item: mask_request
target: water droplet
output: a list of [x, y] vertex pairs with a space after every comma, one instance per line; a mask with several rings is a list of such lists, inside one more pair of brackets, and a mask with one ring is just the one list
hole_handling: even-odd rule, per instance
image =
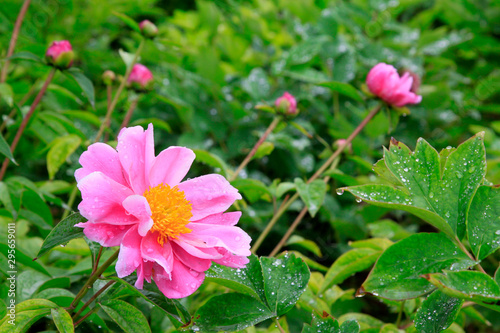
[[362, 199], [357, 197], [355, 200], [357, 203], [361, 203], [362, 201]]
[[459, 179], [463, 177], [462, 173], [457, 171], [456, 174], [457, 178], [459, 178]]
[[344, 189], [340, 188], [336, 190], [337, 195], [343, 195], [344, 191]]

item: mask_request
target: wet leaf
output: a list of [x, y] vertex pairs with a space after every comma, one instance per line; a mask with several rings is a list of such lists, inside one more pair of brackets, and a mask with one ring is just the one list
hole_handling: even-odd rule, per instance
[[50, 149], [47, 155], [47, 167], [50, 179], [52, 180], [57, 172], [61, 166], [69, 157], [81, 144], [81, 138], [74, 134], [70, 134], [65, 136], [57, 138]]
[[69, 216], [65, 219], [61, 221], [53, 228], [49, 234], [45, 239], [37, 255], [38, 258], [46, 253], [55, 246], [62, 245], [75, 238], [83, 237], [83, 228], [74, 227], [75, 224], [82, 222], [86, 222], [86, 219], [78, 213], [74, 213]]
[[151, 332], [148, 322], [146, 318], [142, 312], [132, 305], [126, 302], [121, 300], [115, 299], [100, 304], [101, 307], [111, 319], [113, 319], [124, 332], [128, 333], [145, 332], [143, 333]]
[[448, 296], [439, 290], [436, 290], [425, 300], [417, 312], [415, 319], [415, 328], [421, 333], [438, 333], [449, 327], [453, 323], [459, 312], [463, 303], [463, 299]]
[[52, 308], [51, 310], [51, 314], [54, 322], [57, 328], [60, 333], [70, 333], [74, 332], [74, 328], [73, 321], [70, 315], [64, 308], [59, 307], [57, 308]]
[[319, 210], [323, 203], [325, 196], [327, 187], [324, 181], [317, 179], [307, 185], [301, 178], [296, 178], [295, 183], [297, 190], [301, 198], [304, 202], [307, 207], [309, 212], [313, 218]]

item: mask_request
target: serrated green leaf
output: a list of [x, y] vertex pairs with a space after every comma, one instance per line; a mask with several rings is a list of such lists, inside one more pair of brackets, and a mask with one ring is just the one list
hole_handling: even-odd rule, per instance
[[255, 179], [235, 179], [237, 180], [231, 181], [231, 185], [238, 189], [249, 201], [251, 204], [261, 199], [270, 202], [272, 199], [272, 195], [266, 185], [260, 181]]
[[37, 255], [39, 257], [45, 254], [51, 249], [56, 246], [64, 244], [74, 238], [83, 237], [83, 228], [74, 227], [75, 224], [82, 222], [86, 222], [86, 219], [78, 213], [74, 213], [58, 223], [51, 231], [44, 241]]
[[347, 278], [354, 274], [354, 273], [362, 271], [372, 266], [381, 254], [383, 252], [368, 248], [358, 248], [349, 251], [341, 255], [331, 266], [325, 276], [323, 283], [320, 288], [319, 293], [322, 293], [334, 285], [340, 284]]
[[77, 83], [80, 87], [87, 98], [92, 107], [95, 108], [95, 91], [94, 86], [91, 80], [80, 71], [80, 70], [76, 68], [72, 68], [70, 69], [65, 71], [65, 73], [71, 76]]
[[438, 333], [447, 328], [453, 323], [459, 312], [463, 303], [463, 299], [460, 299], [446, 295], [439, 290], [436, 290], [425, 300], [417, 312], [414, 322], [417, 330], [421, 333]]
[[116, 12], [114, 10], [113, 15], [114, 15], [131, 28], [137, 32], [141, 32], [140, 26], [139, 25], [135, 20], [128, 16], [122, 13]]
[[10, 149], [10, 147], [2, 135], [0, 133], [0, 153], [8, 158], [14, 163], [17, 165], [17, 162], [16, 162]]
[[291, 309], [305, 290], [310, 276], [309, 269], [302, 259], [296, 257], [292, 254], [285, 254], [285, 256], [278, 258], [269, 258], [265, 257], [261, 258], [262, 271], [264, 284], [264, 290], [267, 302], [272, 312], [279, 316], [283, 315]]
[[148, 322], [146, 318], [142, 312], [132, 305], [122, 300], [114, 299], [106, 302], [100, 303], [101, 308], [105, 311], [108, 316], [115, 321], [122, 330], [127, 333], [131, 333], [144, 332], [144, 333], [151, 332]]
[[361, 95], [358, 90], [351, 85], [347, 83], [340, 82], [334, 81], [330, 81], [332, 82], [327, 82], [319, 83], [318, 85], [329, 88], [330, 90], [334, 91], [358, 101], [362, 102], [363, 100], [362, 96]]
[[468, 237], [470, 245], [474, 254], [478, 260], [482, 260], [492, 253], [500, 247], [500, 187], [480, 186], [477, 190], [469, 208], [467, 219], [467, 225]]
[[296, 178], [294, 182], [296, 186], [298, 192], [305, 205], [306, 205], [311, 216], [314, 217], [319, 210], [323, 203], [326, 193], [327, 188], [326, 183], [322, 180], [317, 179], [307, 185], [301, 178]]
[[227, 293], [225, 294], [216, 296], [211, 298], [202, 306], [198, 310], [194, 316], [194, 324], [193, 329], [203, 332], [236, 331], [243, 329], [263, 321], [276, 315], [269, 310], [267, 306], [255, 298], [245, 294]]
[[74, 134], [71, 134], [58, 138], [53, 141], [55, 141], [47, 154], [47, 167], [50, 179], [53, 179], [55, 175], [61, 166], [69, 157], [81, 144], [81, 138]]
[[488, 303], [500, 301], [500, 288], [493, 278], [486, 274], [478, 271], [460, 271], [458, 272], [451, 272], [430, 274], [426, 274], [425, 277], [427, 280], [438, 288], [444, 293], [452, 297], [472, 300], [478, 302], [483, 302]]
[[403, 300], [421, 296], [436, 288], [425, 279], [420, 277], [424, 274], [441, 272], [446, 269], [464, 269], [476, 264], [442, 233], [419, 233], [406, 238], [391, 246], [380, 256], [373, 269], [362, 286], [362, 291], [370, 293], [385, 298], [395, 300]]
[[59, 307], [57, 308], [52, 308], [51, 310], [51, 314], [54, 322], [57, 328], [60, 333], [70, 333], [74, 332], [74, 328], [73, 321], [70, 315], [64, 308]]
[[447, 155], [445, 166], [441, 175], [440, 162], [440, 155], [423, 139], [418, 140], [415, 152], [411, 152], [409, 148], [400, 142], [393, 140], [389, 148], [384, 150], [384, 160], [387, 167], [394, 176], [398, 179], [398, 183], [393, 186], [385, 185], [367, 185], [344, 188], [356, 196], [369, 203], [380, 206], [405, 210], [423, 219], [445, 233], [452, 239], [461, 239], [465, 231], [467, 209], [476, 190], [483, 180], [486, 171], [485, 152], [483, 141], [484, 133], [479, 133], [459, 146], [456, 150]]

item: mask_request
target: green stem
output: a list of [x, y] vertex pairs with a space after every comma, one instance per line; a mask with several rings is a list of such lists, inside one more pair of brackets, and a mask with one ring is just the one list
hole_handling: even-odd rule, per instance
[[82, 306], [77, 313], [73, 315], [72, 319], [75, 320], [84, 310], [85, 309], [100, 295], [108, 288], [113, 284], [116, 282], [114, 281], [110, 281], [99, 290]]
[[72, 190], [72, 191], [68, 200], [67, 206], [68, 206], [65, 210], [62, 216], [62, 220], [66, 218], [70, 213], [78, 192], [78, 187], [77, 189], [76, 183], [75, 185]]
[[138, 48], [135, 53], [132, 61], [127, 69], [123, 79], [120, 84], [116, 92], [112, 101], [109, 105], [105, 118], [101, 125], [97, 134], [94, 141], [95, 142], [99, 141], [101, 136], [104, 131], [109, 125], [112, 113], [119, 99], [120, 95], [124, 88], [127, 82], [133, 67], [135, 63], [136, 63], [144, 45], [144, 39], [142, 39]]
[[[470, 253], [462, 242], [456, 237], [454, 240], [455, 242], [459, 247], [471, 260], [479, 262], [479, 261], [478, 259], [474, 258], [474, 256]], [[485, 274], [487, 274], [480, 264], [480, 263], [474, 266], [480, 271]]]
[[[13, 154], [22, 135], [29, 121], [35, 110], [42, 98], [54, 76], [57, 69], [52, 68], [48, 75], [47, 79], [45, 80], [44, 84], [31, 105], [29, 111], [23, 119], [14, 139], [10, 147], [11, 152]], [[8, 158], [5, 158], [0, 171], [0, 182], [4, 176], [10, 161]]]
[[404, 311], [404, 307], [405, 301], [402, 301], [400, 307], [396, 323], [396, 327], [399, 328], [401, 323], [403, 311]]
[[264, 133], [246, 157], [233, 174], [230, 178], [229, 180], [230, 182], [236, 179], [241, 171], [251, 160], [253, 156], [254, 156], [258, 149], [264, 142], [268, 136], [274, 129], [278, 124], [280, 120], [280, 117], [276, 116], [273, 120]]
[[102, 253], [103, 249], [103, 246], [100, 246], [99, 249], [98, 253], [95, 259], [95, 261], [93, 265], [92, 273], [94, 273], [97, 269]]
[[[316, 172], [313, 176], [312, 175], [306, 183], [310, 183], [316, 179], [323, 174], [326, 170], [342, 152], [352, 141], [368, 123], [378, 112], [381, 108], [383, 104], [379, 104], [378, 106], [371, 110], [367, 116], [363, 120], [355, 129], [345, 141]], [[251, 251], [255, 254], [258, 249], [268, 234], [281, 216], [294, 201], [299, 197], [299, 193], [295, 193], [274, 215], [266, 227], [260, 235], [252, 247]]]
[[93, 284], [106, 269], [117, 259], [119, 252], [119, 250], [117, 250], [103, 265], [92, 274], [91, 275], [89, 279], [75, 297], [75, 298], [71, 304], [69, 310], [71, 311], [75, 308], [78, 303], [85, 295], [91, 287]]

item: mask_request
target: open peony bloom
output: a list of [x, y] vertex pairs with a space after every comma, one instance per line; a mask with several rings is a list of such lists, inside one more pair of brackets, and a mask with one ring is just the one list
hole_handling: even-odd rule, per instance
[[49, 64], [53, 65], [58, 68], [62, 69], [66, 69], [72, 66], [74, 57], [74, 53], [71, 46], [70, 42], [66, 40], [60, 41], [54, 41], [48, 48], [45, 56]]
[[169, 298], [181, 298], [192, 294], [204, 281], [204, 272], [214, 263], [242, 269], [249, 261], [251, 238], [236, 225], [242, 212], [225, 212], [241, 195], [223, 176], [215, 174], [206, 175], [181, 182], [195, 158], [195, 154], [189, 149], [182, 147], [169, 147], [155, 157], [154, 150], [153, 128], [151, 124], [145, 132], [141, 126], [121, 129], [116, 150], [104, 143], [93, 143], [80, 157], [81, 168], [74, 172], [83, 200], [79, 205], [80, 213], [89, 221], [75, 225], [84, 229], [84, 235], [106, 247], [120, 246], [116, 269], [118, 276], [125, 277], [137, 270], [136, 288], [142, 289], [145, 278], [150, 284], [153, 279], [162, 292]]
[[140, 90], [149, 89], [153, 82], [153, 76], [150, 70], [145, 66], [141, 64], [135, 64], [132, 69], [127, 82], [134, 87]]
[[275, 104], [276, 107], [281, 113], [289, 115], [295, 115], [297, 112], [297, 102], [294, 96], [287, 92], [285, 92], [282, 96], [276, 99]]
[[371, 69], [367, 76], [366, 82], [370, 91], [388, 103], [397, 107], [401, 107], [407, 104], [416, 104], [421, 102], [422, 97], [412, 92], [411, 91], [413, 80], [412, 76], [408, 73], [406, 73], [400, 78], [396, 70], [393, 66], [383, 63], [379, 63]]

